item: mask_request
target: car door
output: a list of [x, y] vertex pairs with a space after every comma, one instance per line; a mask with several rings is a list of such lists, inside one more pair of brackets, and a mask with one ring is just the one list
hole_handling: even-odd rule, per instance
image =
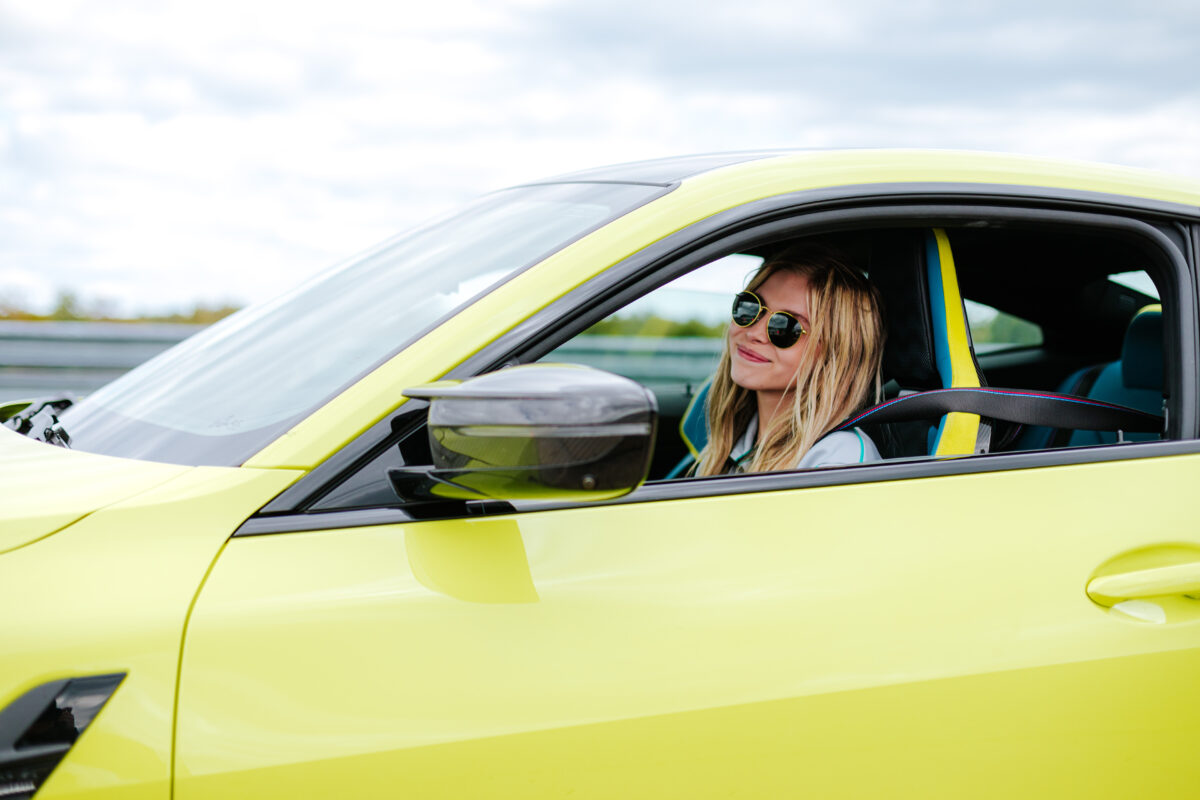
[[[1200, 777], [1191, 752], [1200, 700], [1192, 675], [1200, 668], [1200, 616], [1187, 588], [1162, 582], [1200, 560], [1188, 489], [1200, 476], [1200, 447], [1179, 439], [1117, 446], [653, 483], [618, 502], [551, 506], [479, 503], [433, 514], [397, 504], [270, 516], [230, 540], [209, 575], [190, 616], [183, 654], [176, 738], [176, 791], [178, 797], [363, 796], [856, 796], [1173, 796]], [[1173, 294], [1175, 325], [1191, 317], [1191, 289]], [[1195, 345], [1181, 328], [1170, 333], [1175, 356], [1185, 362]]]
[[[361, 796], [515, 796], [772, 793], [961, 795], [1173, 793], [1199, 776], [1191, 752], [1200, 700], [1192, 677], [1200, 667], [1199, 636], [1193, 615], [1158, 625], [1106, 612], [1085, 594], [1089, 576], [1115, 555], [1168, 542], [1200, 549], [1191, 511], [1182, 500], [1200, 475], [1200, 456], [1186, 455], [851, 484], [853, 469], [838, 476], [845, 484], [609, 506], [234, 538], [209, 578], [189, 624], [179, 711], [177, 790], [180, 797], [317, 795], [342, 790]], [[1179, 499], [1149, 509], [1122, 501], [1136, 486]]]

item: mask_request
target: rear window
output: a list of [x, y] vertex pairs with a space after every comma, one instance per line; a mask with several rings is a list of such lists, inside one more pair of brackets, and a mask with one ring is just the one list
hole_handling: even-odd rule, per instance
[[1110, 275], [1109, 280], [1125, 287], [1133, 289], [1157, 300], [1161, 299], [1157, 286], [1145, 271], [1139, 270]]
[[965, 300], [967, 316], [975, 351], [980, 354], [1013, 348], [1039, 346], [1044, 341], [1041, 327], [1037, 324], [975, 301]]

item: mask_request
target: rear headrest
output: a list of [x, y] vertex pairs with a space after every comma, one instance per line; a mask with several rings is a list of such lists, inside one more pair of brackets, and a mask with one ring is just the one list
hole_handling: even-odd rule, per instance
[[1161, 392], [1163, 388], [1163, 327], [1161, 307], [1156, 305], [1144, 308], [1130, 321], [1125, 337], [1121, 357], [1122, 383], [1129, 388], [1151, 389]]

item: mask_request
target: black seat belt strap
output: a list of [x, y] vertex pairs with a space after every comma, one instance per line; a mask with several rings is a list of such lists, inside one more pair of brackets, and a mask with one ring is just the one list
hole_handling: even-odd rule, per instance
[[950, 412], [965, 412], [1010, 422], [1080, 430], [1099, 430], [1147, 433], [1162, 433], [1165, 418], [1126, 407], [1084, 397], [1028, 390], [982, 387], [939, 389], [898, 397], [867, 409], [851, 418], [835, 430], [842, 430], [865, 423], [881, 423], [933, 418]]
[[[1101, 363], [1093, 366], [1083, 371], [1074, 384], [1066, 389], [1068, 394], [1082, 397], [1086, 397], [1091, 390], [1103, 369], [1109, 365]], [[1068, 446], [1073, 430], [1060, 428], [1053, 431], [1047, 447], [1052, 448], [1059, 448]]]

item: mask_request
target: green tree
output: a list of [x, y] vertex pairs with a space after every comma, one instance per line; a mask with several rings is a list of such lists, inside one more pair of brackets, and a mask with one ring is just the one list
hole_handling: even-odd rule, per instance
[[710, 337], [722, 335], [725, 328], [722, 324], [711, 325], [697, 319], [677, 320], [646, 313], [626, 315], [617, 314], [600, 321], [585, 332], [589, 335], [653, 337], [657, 338], [674, 337]]
[[77, 295], [69, 290], [59, 290], [54, 306], [47, 319], [58, 321], [78, 321], [86, 318], [81, 311]]

